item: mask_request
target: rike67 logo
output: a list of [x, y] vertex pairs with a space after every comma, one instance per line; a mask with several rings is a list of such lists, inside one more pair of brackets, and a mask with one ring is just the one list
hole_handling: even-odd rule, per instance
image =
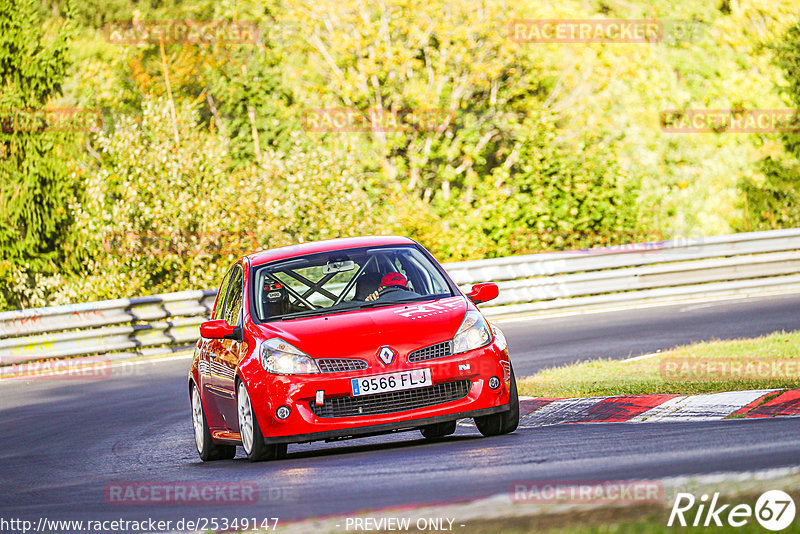
[[691, 493], [678, 493], [670, 514], [667, 526], [717, 527], [741, 527], [747, 524], [754, 518], [762, 527], [771, 531], [780, 531], [791, 525], [795, 518], [796, 512], [795, 502], [789, 494], [779, 490], [770, 490], [760, 496], [753, 507], [747, 504], [719, 504], [719, 493], [714, 493], [710, 500], [708, 494], [702, 494], [698, 501]]

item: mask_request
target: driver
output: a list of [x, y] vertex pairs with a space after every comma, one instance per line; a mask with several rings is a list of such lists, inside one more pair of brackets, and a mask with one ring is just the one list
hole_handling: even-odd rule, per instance
[[397, 301], [415, 297], [420, 295], [407, 287], [407, 280], [405, 276], [398, 272], [392, 272], [384, 275], [381, 280], [379, 289], [368, 296], [365, 300], [368, 301], [380, 300], [385, 301]]
[[365, 301], [372, 294], [377, 292], [382, 276], [379, 272], [369, 272], [361, 275], [357, 281], [356, 286], [356, 291], [353, 300], [360, 301]]

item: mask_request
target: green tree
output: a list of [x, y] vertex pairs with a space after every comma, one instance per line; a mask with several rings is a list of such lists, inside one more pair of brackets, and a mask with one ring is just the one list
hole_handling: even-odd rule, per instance
[[9, 287], [9, 275], [13, 270], [19, 278], [20, 270], [33, 273], [53, 269], [56, 261], [63, 258], [64, 244], [72, 222], [68, 205], [76, 197], [77, 185], [68, 171], [65, 161], [69, 136], [55, 130], [52, 115], [34, 115], [59, 95], [69, 66], [68, 53], [69, 22], [50, 32], [46, 31], [32, 0], [0, 0], [0, 116], [3, 120], [0, 135], [0, 220], [0, 305], [25, 305]]
[[[489, 176], [480, 181], [476, 175], [468, 188], [449, 201], [437, 196], [435, 204], [454, 229], [446, 254], [457, 259], [475, 257], [497, 257], [548, 250], [580, 249], [640, 241], [654, 238], [646, 232], [650, 225], [644, 210], [638, 209], [641, 177], [622, 168], [616, 155], [601, 146], [601, 141], [587, 134], [569, 142], [558, 141], [559, 132], [550, 116], [542, 114], [526, 121], [517, 133], [518, 146], [508, 164], [496, 167]], [[456, 240], [457, 235], [471, 236], [469, 240]]]
[[[220, 137], [201, 122], [196, 104], [186, 101], [176, 103], [176, 115], [173, 121], [168, 100], [144, 97], [141, 117], [121, 116], [113, 131], [100, 133], [95, 140], [96, 156], [82, 175], [86, 191], [85, 198], [75, 211], [75, 230], [83, 239], [81, 278], [60, 292], [69, 300], [79, 300], [89, 291], [102, 298], [213, 286], [233, 257], [243, 254], [246, 243], [235, 249], [245, 237], [237, 226], [240, 216], [226, 211], [236, 206], [238, 178], [228, 173], [228, 154]], [[176, 146], [174, 134], [177, 130], [179, 142]]]
[[[740, 181], [740, 187], [743, 191], [745, 200], [745, 211], [743, 223], [739, 229], [756, 230], [795, 227], [800, 226], [800, 133], [788, 131], [780, 136], [786, 153], [777, 157], [768, 156], [760, 162], [760, 173], [754, 178], [745, 178]], [[783, 71], [788, 85], [781, 88], [787, 100], [796, 110], [800, 110], [800, 21], [787, 31], [783, 39], [775, 46], [776, 54], [776, 62]], [[799, 119], [795, 118], [793, 126], [796, 127]]]
[[281, 84], [279, 59], [269, 43], [260, 42], [255, 45], [233, 48], [216, 68], [206, 70], [205, 80], [207, 84], [206, 100], [217, 124], [230, 140], [230, 151], [234, 162], [240, 164], [252, 161], [262, 156], [265, 147], [288, 149], [292, 146], [289, 136], [290, 132], [299, 128], [299, 122], [291, 110], [294, 98]]

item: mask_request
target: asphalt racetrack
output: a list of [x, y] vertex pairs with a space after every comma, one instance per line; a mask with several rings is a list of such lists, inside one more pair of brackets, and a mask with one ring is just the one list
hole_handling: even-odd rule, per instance
[[[515, 434], [485, 439], [473, 428], [460, 428], [454, 436], [437, 443], [425, 443], [417, 431], [341, 442], [290, 446], [286, 460], [251, 464], [242, 458], [203, 464], [194, 449], [186, 382], [189, 361], [185, 358], [126, 367], [103, 379], [58, 379], [12, 380], [0, 384], [0, 486], [0, 517], [31, 519], [170, 519], [209, 517], [277, 517], [284, 522], [319, 516], [342, 515], [368, 509], [466, 500], [506, 492], [518, 481], [588, 481], [661, 478], [668, 476], [800, 466], [800, 421], [791, 418], [702, 422], [633, 424], [574, 424], [526, 429], [524, 422]], [[800, 294], [548, 318], [499, 322], [508, 339], [518, 377], [558, 364], [601, 357], [624, 358], [699, 340], [756, 336], [779, 330], [800, 330]], [[170, 483], [188, 481], [249, 483], [259, 488], [256, 502], [181, 505], [152, 503], [130, 505], [109, 502], [108, 487], [131, 482]]]

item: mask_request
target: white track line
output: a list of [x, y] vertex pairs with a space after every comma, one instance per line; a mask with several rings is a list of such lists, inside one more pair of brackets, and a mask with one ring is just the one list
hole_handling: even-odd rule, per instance
[[649, 353], [621, 360], [621, 363], [631, 362], [645, 359], [660, 355], [663, 353], [660, 351], [656, 351], [658, 352]]

